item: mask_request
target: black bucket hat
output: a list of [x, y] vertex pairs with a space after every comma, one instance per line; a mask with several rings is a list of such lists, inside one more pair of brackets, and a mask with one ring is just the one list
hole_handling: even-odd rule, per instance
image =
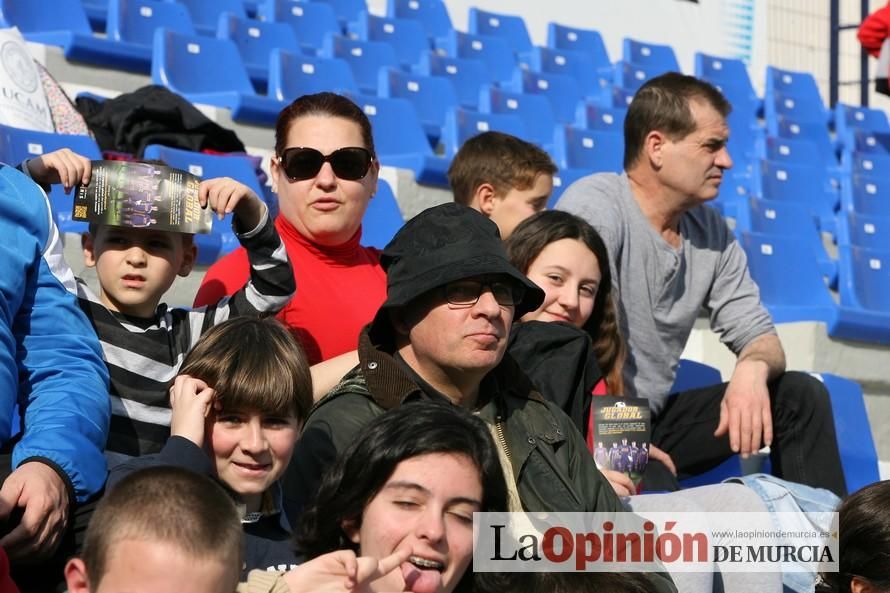
[[513, 266], [509, 261], [496, 224], [474, 209], [452, 202], [426, 209], [405, 224], [385, 248], [381, 256], [381, 263], [387, 274], [387, 300], [382, 304], [374, 323], [376, 327], [385, 315], [381, 315], [386, 309], [405, 305], [428, 291], [454, 281], [481, 275], [504, 275], [525, 289], [522, 300], [515, 305], [515, 318], [538, 309], [544, 298], [544, 291]]

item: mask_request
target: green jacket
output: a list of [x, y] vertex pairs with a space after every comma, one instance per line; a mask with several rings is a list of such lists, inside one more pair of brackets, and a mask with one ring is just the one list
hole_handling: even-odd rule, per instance
[[[522, 504], [526, 511], [561, 511], [566, 512], [623, 511], [624, 507], [605, 477], [598, 471], [582, 437], [566, 414], [535, 390], [534, 386], [509, 355], [505, 355], [501, 363], [488, 374], [480, 386], [480, 401], [486, 401], [478, 411], [480, 417], [490, 422], [500, 424]], [[360, 335], [358, 352], [360, 362], [332, 391], [316, 404], [310, 413], [284, 479], [284, 510], [293, 526], [303, 507], [311, 501], [318, 489], [322, 475], [333, 463], [338, 453], [344, 450], [361, 434], [363, 426], [376, 417], [404, 402], [431, 399], [389, 353], [371, 343], [367, 329]], [[668, 576], [656, 575], [655, 581], [659, 591], [676, 591]]]

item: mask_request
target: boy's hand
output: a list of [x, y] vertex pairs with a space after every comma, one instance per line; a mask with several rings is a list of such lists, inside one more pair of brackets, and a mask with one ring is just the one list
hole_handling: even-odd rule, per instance
[[202, 207], [210, 206], [216, 213], [221, 221], [227, 213], [234, 212], [240, 228], [245, 231], [249, 231], [257, 227], [262, 219], [265, 209], [265, 205], [253, 191], [245, 185], [228, 177], [221, 177], [202, 181], [199, 190], [199, 199]]
[[205, 432], [205, 421], [214, 403], [215, 391], [202, 380], [186, 375], [178, 375], [170, 389], [170, 402], [172, 411], [171, 428], [171, 436], [180, 436], [189, 440], [199, 447], [203, 447]]
[[[392, 555], [379, 560], [372, 557], [357, 557], [352, 550], [340, 550], [320, 556], [302, 564], [285, 574], [284, 579], [291, 593], [368, 593], [372, 591], [404, 591], [400, 565], [407, 560], [412, 552], [410, 548], [397, 549]], [[391, 575], [395, 578], [387, 579]]]
[[66, 193], [70, 192], [73, 187], [79, 183], [88, 184], [91, 176], [91, 163], [89, 159], [65, 148], [28, 160], [27, 166], [33, 180], [42, 185], [62, 184]]

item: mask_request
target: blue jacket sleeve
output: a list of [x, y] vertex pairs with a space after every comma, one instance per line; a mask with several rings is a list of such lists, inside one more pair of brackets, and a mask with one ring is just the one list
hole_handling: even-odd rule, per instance
[[73, 297], [61, 283], [50, 254], [59, 235], [50, 218], [47, 199], [32, 181], [26, 187], [15, 183], [20, 189], [20, 203], [32, 207], [31, 230], [36, 236], [39, 250], [24, 282], [24, 292], [13, 323], [19, 379], [18, 402], [24, 413], [24, 434], [13, 450], [12, 463], [14, 468], [28, 460], [39, 460], [53, 467], [66, 481], [70, 492], [80, 503], [99, 491], [105, 482], [107, 467], [103, 452], [108, 432], [110, 413], [107, 371], [95, 333]]

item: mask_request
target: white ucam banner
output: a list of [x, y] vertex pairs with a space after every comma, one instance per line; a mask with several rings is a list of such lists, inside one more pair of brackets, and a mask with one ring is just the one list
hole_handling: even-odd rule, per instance
[[53, 132], [54, 128], [50, 111], [41, 81], [38, 69], [28, 50], [22, 35], [15, 27], [11, 29], [0, 29], [0, 123], [14, 127], [47, 132]]

